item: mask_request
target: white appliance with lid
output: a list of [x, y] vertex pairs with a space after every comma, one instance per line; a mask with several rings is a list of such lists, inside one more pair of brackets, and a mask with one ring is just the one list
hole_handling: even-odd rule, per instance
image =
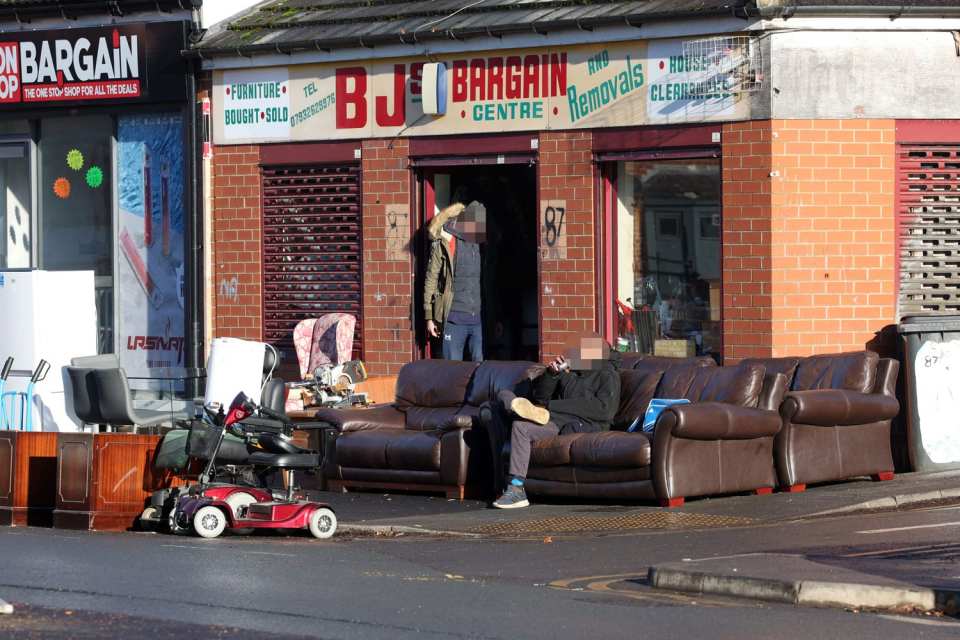
[[[97, 320], [93, 271], [32, 271], [0, 271], [0, 364], [11, 356], [15, 359], [13, 369], [18, 372], [33, 371], [40, 359], [48, 361], [51, 366], [48, 377], [36, 385], [32, 405], [34, 430], [70, 432], [79, 430], [79, 420], [72, 414], [72, 395], [64, 390], [70, 388], [65, 369], [73, 357], [92, 355], [97, 353]], [[8, 377], [5, 388], [7, 392], [26, 391], [30, 376], [21, 374]], [[18, 417], [14, 428], [20, 426]]]

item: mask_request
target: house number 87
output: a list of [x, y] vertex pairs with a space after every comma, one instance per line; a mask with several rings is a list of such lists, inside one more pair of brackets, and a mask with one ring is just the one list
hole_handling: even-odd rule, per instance
[[559, 240], [564, 222], [565, 214], [565, 207], [559, 207], [547, 206], [544, 211], [544, 225], [545, 231], [544, 240], [548, 247], [554, 247]]

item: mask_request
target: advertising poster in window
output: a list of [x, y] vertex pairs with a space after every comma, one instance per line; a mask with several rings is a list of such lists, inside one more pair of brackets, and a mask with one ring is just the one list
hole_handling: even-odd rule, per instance
[[119, 233], [117, 246], [118, 280], [118, 329], [121, 364], [131, 376], [167, 377], [180, 375], [184, 366], [185, 315], [184, 310], [184, 125], [180, 116], [174, 115], [121, 116], [118, 122]]

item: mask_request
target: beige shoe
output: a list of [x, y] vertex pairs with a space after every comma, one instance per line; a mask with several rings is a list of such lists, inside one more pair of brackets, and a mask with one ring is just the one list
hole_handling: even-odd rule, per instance
[[520, 417], [538, 424], [543, 425], [547, 423], [550, 419], [550, 414], [547, 409], [535, 405], [525, 398], [517, 397], [511, 401], [510, 410], [515, 414]]

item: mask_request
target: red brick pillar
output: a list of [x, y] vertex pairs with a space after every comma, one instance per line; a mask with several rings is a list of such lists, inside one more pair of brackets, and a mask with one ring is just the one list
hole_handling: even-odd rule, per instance
[[396, 374], [401, 367], [413, 358], [414, 336], [411, 318], [413, 294], [412, 261], [409, 247], [402, 257], [387, 254], [387, 205], [401, 205], [408, 215], [403, 224], [408, 225], [411, 217], [410, 172], [408, 168], [408, 142], [402, 139], [392, 140], [367, 140], [362, 143], [363, 217], [363, 332], [365, 364], [372, 375]]
[[262, 341], [261, 274], [261, 181], [259, 165], [260, 155], [258, 146], [220, 146], [215, 149], [213, 161], [213, 245], [212, 249], [213, 271], [211, 283], [214, 289], [212, 297], [215, 302], [213, 312], [214, 337], [234, 337]]
[[891, 120], [782, 120], [736, 123], [723, 126], [723, 220], [724, 354], [726, 363], [753, 356], [809, 355], [867, 348], [883, 328], [896, 322], [895, 173], [895, 122]]
[[[539, 213], [541, 258], [540, 263], [540, 299], [542, 323], [541, 358], [547, 360], [560, 351], [571, 334], [596, 329], [594, 209], [594, 166], [591, 160], [592, 146], [592, 134], [589, 130], [568, 132], [541, 132], [539, 139]], [[562, 232], [565, 236], [566, 258], [549, 257], [545, 251], [543, 209], [547, 200], [563, 200], [567, 204]]]
[[769, 120], [726, 124], [722, 130], [722, 290], [723, 355], [725, 362], [731, 363], [747, 357], [770, 357], [772, 344], [771, 313], [772, 243], [771, 228], [772, 219], [770, 183], [772, 167], [771, 144], [771, 125]]
[[842, 120], [773, 120], [772, 146], [774, 175], [770, 178], [773, 197], [773, 294], [772, 304], [773, 355], [804, 355], [864, 349], [885, 326], [896, 323], [895, 220], [895, 120], [846, 119]]

